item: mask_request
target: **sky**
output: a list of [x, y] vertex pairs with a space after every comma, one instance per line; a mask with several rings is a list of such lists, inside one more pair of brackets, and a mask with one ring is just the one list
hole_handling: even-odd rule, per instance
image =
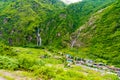
[[81, 1], [83, 0], [60, 0], [67, 4], [69, 4]]

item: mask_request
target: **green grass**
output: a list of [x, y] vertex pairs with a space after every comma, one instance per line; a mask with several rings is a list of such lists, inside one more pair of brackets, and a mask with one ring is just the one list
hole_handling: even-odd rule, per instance
[[[13, 56], [10, 57], [10, 55], [7, 56], [5, 56], [5, 59], [3, 59], [1, 58], [1, 61], [6, 61], [7, 58], [9, 60], [9, 59], [11, 60], [11, 59], [14, 60], [15, 59], [16, 61], [15, 62], [17, 62], [16, 66], [17, 65], [17, 67], [14, 66], [14, 65], [12, 61], [8, 61], [8, 62], [6, 62], [6, 64], [0, 66], [2, 66], [1, 69], [7, 69], [7, 70], [11, 70], [11, 68], [8, 68], [9, 65], [7, 65], [9, 63], [11, 64], [11, 67], [13, 66], [13, 68], [12, 71], [11, 71], [12, 73], [20, 74], [20, 75], [23, 75], [29, 78], [30, 77], [30, 78], [33, 78], [34, 80], [37, 80], [39, 78], [43, 79], [43, 80], [53, 79], [53, 80], [79, 80], [80, 79], [80, 80], [109, 80], [110, 78], [111, 80], [118, 80], [118, 77], [115, 75], [114, 74], [109, 74], [105, 72], [105, 74], [100, 73], [99, 71], [96, 71], [86, 68], [80, 66], [72, 65], [71, 69], [70, 67], [65, 67], [65, 64], [64, 64], [62, 59], [56, 59], [56, 58], [54, 58], [54, 56], [60, 56], [60, 55], [58, 55], [58, 53], [52, 53], [48, 51], [43, 49], [34, 49], [34, 48], [22, 48], [22, 47], [13, 47], [13, 50], [11, 51], [16, 52], [17, 55]], [[46, 55], [47, 57], [44, 58], [40, 58], [40, 56]], [[16, 73], [16, 71], [20, 71], [20, 73]], [[3, 58], [4, 58], [4, 56], [2, 54], [1, 57], [3, 56]], [[4, 66], [8, 66], [4, 68]], [[16, 67], [14, 68], [14, 67]], [[9, 78], [9, 76], [8, 77]], [[61, 56], [62, 57], [62, 56]], [[15, 70], [15, 71], [14, 70]], [[9, 80], [9, 79], [8, 80]]]

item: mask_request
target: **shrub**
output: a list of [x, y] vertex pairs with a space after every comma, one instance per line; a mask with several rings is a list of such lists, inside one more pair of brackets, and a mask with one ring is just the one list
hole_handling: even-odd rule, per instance
[[78, 71], [67, 70], [69, 71], [64, 71], [64, 72], [56, 76], [55, 80], [82, 80], [86, 78], [83, 74], [84, 73], [76, 72]]
[[19, 68], [22, 69], [27, 70], [31, 70], [33, 68], [30, 68], [36, 65], [41, 66], [45, 65], [44, 64], [44, 62], [39, 59], [34, 58], [32, 55], [28, 54], [22, 54], [18, 56]]
[[42, 60], [45, 62], [51, 64], [61, 64], [62, 62], [62, 60], [50, 58], [46, 58]]
[[13, 56], [17, 55], [14, 51], [13, 53], [13, 49], [10, 47], [0, 43], [0, 55], [2, 55]]
[[5, 69], [14, 70], [18, 69], [18, 61], [17, 60], [13, 58], [13, 59], [6, 56], [0, 56], [0, 69]]
[[44, 79], [44, 80], [48, 80], [54, 78], [55, 78], [56, 74], [56, 69], [53, 67], [44, 66], [40, 68], [36, 70], [35, 69], [35, 73], [34, 71], [35, 75], [40, 75], [38, 76]]
[[103, 79], [108, 80], [119, 80], [118, 76], [117, 75], [109, 74], [105, 74], [103, 77]]

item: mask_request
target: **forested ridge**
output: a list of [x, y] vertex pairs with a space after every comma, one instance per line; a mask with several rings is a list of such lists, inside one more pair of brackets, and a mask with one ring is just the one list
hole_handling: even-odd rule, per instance
[[[45, 45], [46, 46], [49, 44], [54, 46], [58, 46], [65, 47], [69, 45], [65, 44], [68, 39], [69, 42], [70, 34], [73, 32], [83, 24], [87, 21], [91, 14], [97, 11], [98, 10], [103, 8], [112, 2], [112, 0], [108, 0], [104, 1], [102, 0], [93, 2], [95, 1], [93, 0], [89, 1], [85, 0], [84, 1], [79, 3], [73, 4], [66, 6], [65, 4], [58, 0], [59, 1], [54, 0], [48, 1], [49, 0], [44, 1], [40, 0], [32, 0], [26, 1], [18, 0], [16, 1], [13, 0], [9, 1], [2, 1], [1, 5], [5, 5], [1, 11], [0, 15], [1, 21], [0, 20], [1, 28], [4, 30], [0, 32], [3, 33], [2, 38], [7, 44], [12, 45], [20, 46], [20, 45], [24, 46], [29, 44], [34, 45], [36, 45], [36, 29], [39, 28], [40, 28], [40, 33], [42, 38], [43, 46]], [[9, 36], [7, 35], [6, 34], [6, 33], [10, 35]], [[1, 7], [2, 9], [2, 6]]]

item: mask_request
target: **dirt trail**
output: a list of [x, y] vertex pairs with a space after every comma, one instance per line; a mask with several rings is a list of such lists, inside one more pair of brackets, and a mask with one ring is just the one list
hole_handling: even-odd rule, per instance
[[3, 70], [0, 70], [0, 80], [34, 80], [31, 78], [29, 78], [25, 76], [21, 75], [19, 75], [19, 72], [14, 72], [16, 73]]
[[0, 80], [7, 80], [5, 78], [1, 77], [0, 76]]

